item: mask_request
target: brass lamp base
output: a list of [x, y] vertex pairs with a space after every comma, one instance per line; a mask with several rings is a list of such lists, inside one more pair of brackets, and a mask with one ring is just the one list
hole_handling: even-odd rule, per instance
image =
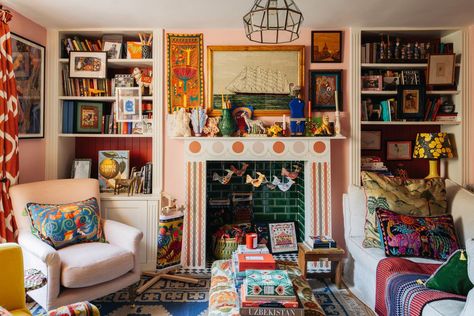
[[429, 160], [429, 174], [424, 178], [427, 179], [440, 178], [440, 176], [438, 172], [438, 160]]

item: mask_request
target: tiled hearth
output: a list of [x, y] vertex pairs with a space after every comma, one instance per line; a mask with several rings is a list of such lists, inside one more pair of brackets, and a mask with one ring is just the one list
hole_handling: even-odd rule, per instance
[[[206, 243], [206, 216], [207, 194], [206, 178], [208, 173], [207, 168], [217, 161], [222, 164], [230, 162], [250, 162], [254, 164], [276, 162], [286, 163], [296, 161], [303, 166], [304, 178], [299, 185], [304, 187], [304, 212], [300, 219], [304, 224], [304, 230], [301, 234], [302, 239], [309, 241], [309, 236], [317, 234], [331, 234], [331, 162], [330, 138], [230, 138], [188, 138], [184, 140], [186, 179], [184, 187], [185, 191], [187, 211], [185, 217], [182, 265], [186, 268], [206, 268], [206, 254], [208, 243]], [[265, 197], [259, 197], [256, 210], [259, 216], [266, 217], [265, 208], [261, 207], [258, 203], [264, 203]]]

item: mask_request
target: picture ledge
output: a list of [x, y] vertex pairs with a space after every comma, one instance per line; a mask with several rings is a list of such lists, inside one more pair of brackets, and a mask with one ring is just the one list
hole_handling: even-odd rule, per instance
[[207, 141], [216, 140], [230, 140], [243, 139], [241, 140], [249, 139], [253, 140], [257, 139], [265, 141], [280, 140], [319, 140], [342, 140], [347, 138], [342, 135], [337, 136], [329, 136], [307, 137], [303, 136], [285, 137], [263, 137], [259, 136], [239, 137], [196, 137], [192, 136], [188, 137], [169, 137], [170, 139], [183, 140], [192, 140], [190, 139]]

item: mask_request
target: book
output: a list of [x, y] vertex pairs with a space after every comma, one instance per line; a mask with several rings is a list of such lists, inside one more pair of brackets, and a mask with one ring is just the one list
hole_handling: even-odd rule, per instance
[[310, 236], [310, 237], [313, 241], [313, 248], [317, 249], [318, 248], [336, 248], [336, 242], [329, 236]]
[[250, 301], [246, 300], [247, 295], [245, 287], [241, 287], [241, 306], [244, 307], [264, 307], [285, 308], [297, 308], [299, 307], [299, 303], [297, 299], [289, 301], [283, 300], [267, 301], [269, 300], [260, 300]]
[[269, 251], [266, 245], [262, 244], [258, 244], [256, 249], [250, 249], [245, 246], [247, 245], [238, 245], [238, 247], [236, 253], [239, 254], [268, 254], [269, 252]]
[[265, 315], [292, 316], [304, 316], [305, 314], [303, 308], [283, 308], [263, 307], [240, 307], [240, 315], [245, 316], [261, 316]]
[[275, 260], [271, 254], [238, 254], [238, 271], [244, 271], [254, 269], [275, 270], [276, 266]]
[[293, 285], [286, 270], [246, 270], [246, 276], [242, 288], [245, 292], [244, 300], [248, 301], [275, 300], [296, 301], [296, 297], [293, 289]]

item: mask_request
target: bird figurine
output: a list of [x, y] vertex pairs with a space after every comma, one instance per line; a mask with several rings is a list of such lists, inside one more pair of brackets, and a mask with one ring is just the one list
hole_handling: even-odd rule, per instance
[[246, 172], [247, 168], [249, 165], [247, 163], [243, 163], [242, 167], [241, 169], [237, 169], [234, 165], [230, 165], [230, 170], [237, 176], [241, 177]]
[[220, 183], [225, 185], [229, 183], [233, 174], [232, 170], [226, 169], [227, 173], [225, 176], [220, 176], [216, 173], [214, 171], [213, 176], [213, 180], [216, 181], [220, 182]]
[[298, 177], [301, 170], [301, 167], [297, 165], [294, 165], [295, 171], [290, 172], [285, 168], [283, 166], [281, 173], [282, 176], [285, 176], [291, 179], [292, 180], [296, 179]]
[[283, 192], [284, 192], [288, 191], [295, 182], [291, 179], [287, 177], [286, 177], [288, 180], [288, 182], [284, 183], [282, 182], [277, 185], [279, 189]]
[[255, 173], [259, 176], [255, 179], [254, 179], [249, 175], [247, 175], [246, 180], [246, 184], [251, 184], [255, 187], [260, 187], [261, 184], [265, 182], [267, 182], [266, 177], [265, 175], [259, 172], [257, 172]]
[[277, 185], [281, 183], [281, 181], [277, 176], [273, 176], [273, 180], [272, 182], [268, 182], [266, 183], [267, 187], [271, 190], [274, 190], [275, 189]]

